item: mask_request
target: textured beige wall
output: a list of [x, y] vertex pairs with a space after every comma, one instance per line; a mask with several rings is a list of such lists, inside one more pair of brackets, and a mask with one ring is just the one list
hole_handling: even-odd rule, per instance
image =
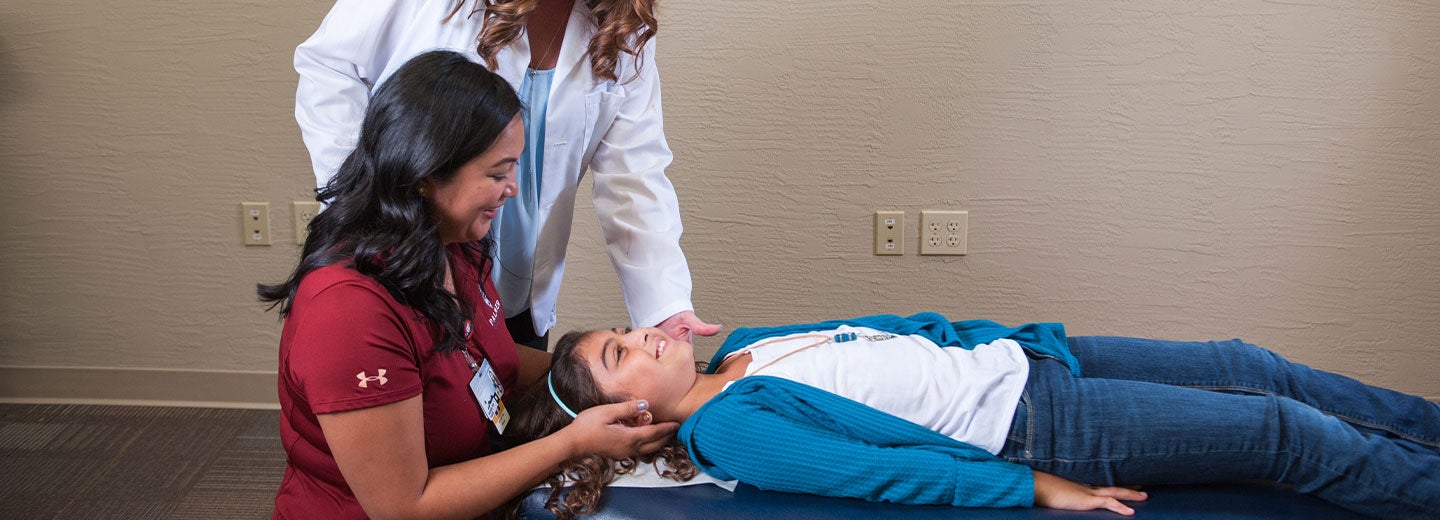
[[[1244, 2], [1053, 2], [917, 0], [910, 1], [662, 2], [659, 60], [665, 85], [668, 133], [678, 158], [670, 173], [680, 192], [699, 313], [730, 326], [926, 310], [1012, 322], [1063, 320], [1073, 334], [1122, 334], [1183, 339], [1244, 337], [1312, 365], [1434, 398], [1440, 397], [1440, 96], [1440, 6], [1428, 1], [1337, 2], [1319, 5]], [[288, 201], [303, 199], [311, 182], [292, 112], [291, 52], [329, 10], [328, 2], [5, 1], [0, 6], [0, 277], [9, 294], [0, 304], [0, 366], [274, 372], [279, 323], [254, 300], [253, 283], [279, 280], [292, 265]], [[561, 307], [561, 328], [618, 324], [625, 314], [588, 203], [581, 203]], [[970, 256], [916, 257], [916, 226], [919, 209], [970, 210]], [[906, 257], [871, 256], [871, 211], [907, 211]], [[276, 246], [247, 248], [238, 244], [238, 201], [270, 201]]]

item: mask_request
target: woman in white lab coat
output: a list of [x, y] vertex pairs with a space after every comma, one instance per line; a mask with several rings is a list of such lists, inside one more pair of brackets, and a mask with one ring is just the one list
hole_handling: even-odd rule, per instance
[[545, 349], [548, 330], [556, 324], [555, 306], [563, 270], [578, 185], [587, 170], [593, 173], [594, 207], [634, 325], [657, 326], [678, 337], [716, 334], [720, 327], [700, 320], [693, 312], [689, 267], [678, 243], [682, 230], [675, 191], [664, 171], [673, 158], [663, 132], [660, 85], [655, 62], [654, 0], [338, 0], [315, 33], [295, 50], [295, 67], [300, 76], [296, 99], [296, 114], [319, 186], [324, 186], [353, 147], [371, 91], [411, 57], [432, 49], [453, 49], [490, 68], [515, 87], [525, 105], [526, 145], [517, 174], [521, 192], [505, 205], [494, 231], [497, 247], [495, 276], [511, 333], [518, 343]]

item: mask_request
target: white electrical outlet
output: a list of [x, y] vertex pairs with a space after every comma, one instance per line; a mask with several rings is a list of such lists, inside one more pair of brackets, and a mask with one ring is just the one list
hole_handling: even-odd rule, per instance
[[903, 255], [904, 247], [903, 241], [904, 221], [904, 211], [876, 211], [874, 215], [874, 255]]
[[968, 250], [968, 211], [946, 211], [925, 210], [921, 212], [920, 229], [920, 255], [966, 255]]
[[241, 202], [241, 230], [242, 242], [246, 245], [271, 245], [270, 223], [268, 209], [268, 203], [262, 202]]
[[320, 210], [320, 203], [312, 201], [292, 201], [292, 210], [294, 233], [294, 239], [296, 244], [303, 245], [308, 235], [308, 226], [311, 220], [313, 220]]

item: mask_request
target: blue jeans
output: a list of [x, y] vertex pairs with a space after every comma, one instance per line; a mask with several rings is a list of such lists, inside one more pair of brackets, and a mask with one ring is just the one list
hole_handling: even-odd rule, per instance
[[1440, 518], [1440, 405], [1286, 361], [1277, 354], [1238, 341], [1195, 343], [1104, 337], [1070, 338], [1071, 350], [1080, 361], [1083, 378], [1075, 378], [1058, 360], [1032, 359], [1029, 379], [1001, 457], [1064, 478], [1093, 485], [1180, 484], [1246, 480], [1273, 480], [1363, 514], [1392, 518]]

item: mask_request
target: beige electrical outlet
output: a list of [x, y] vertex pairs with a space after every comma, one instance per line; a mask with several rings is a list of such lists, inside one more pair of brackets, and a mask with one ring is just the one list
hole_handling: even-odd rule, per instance
[[311, 220], [313, 220], [320, 210], [320, 203], [312, 201], [292, 201], [292, 210], [294, 233], [294, 239], [296, 244], [303, 245], [308, 235], [308, 226]]
[[966, 255], [968, 250], [968, 211], [947, 211], [921, 210], [919, 255]]
[[271, 245], [270, 222], [268, 211], [268, 203], [260, 202], [241, 202], [241, 230], [242, 242], [246, 245]]
[[904, 220], [904, 211], [876, 211], [874, 215], [874, 255], [904, 255], [904, 246], [903, 242]]

